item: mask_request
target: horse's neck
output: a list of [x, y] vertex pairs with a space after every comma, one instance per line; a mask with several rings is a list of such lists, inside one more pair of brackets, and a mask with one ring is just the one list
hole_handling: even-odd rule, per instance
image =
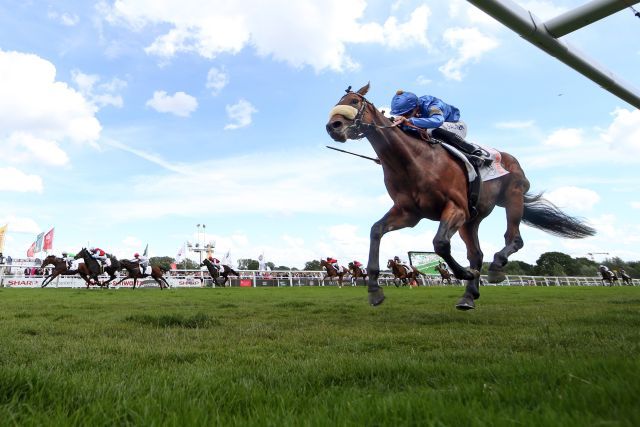
[[[367, 138], [379, 158], [384, 169], [389, 169], [398, 173], [406, 173], [408, 165], [415, 163], [418, 156], [423, 157], [435, 154], [433, 147], [408, 135], [398, 128], [389, 128], [387, 129], [376, 129], [367, 134]], [[388, 120], [381, 114], [378, 113], [374, 115], [374, 123], [379, 126], [388, 124]], [[424, 150], [425, 146], [433, 148], [429, 150]]]

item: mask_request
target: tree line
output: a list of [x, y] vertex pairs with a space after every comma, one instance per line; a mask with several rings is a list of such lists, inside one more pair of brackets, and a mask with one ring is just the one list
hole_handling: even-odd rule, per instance
[[[598, 265], [605, 265], [614, 271], [625, 270], [627, 274], [634, 278], [640, 278], [640, 261], [624, 261], [617, 257], [609, 258], [601, 262], [596, 262], [584, 257], [574, 258], [567, 254], [560, 252], [545, 252], [538, 259], [535, 264], [529, 264], [525, 262], [515, 260], [508, 263], [505, 268], [506, 274], [511, 275], [544, 276], [563, 276], [586, 277], [598, 276]], [[186, 259], [177, 264], [174, 258], [166, 256], [160, 257], [151, 257], [150, 262], [168, 270], [173, 262], [181, 269], [199, 269], [199, 263]], [[238, 259], [238, 270], [258, 270], [260, 264], [258, 260], [247, 258]], [[321, 270], [320, 260], [306, 261], [303, 271], [317, 271]], [[298, 268], [283, 265], [277, 266], [271, 261], [264, 264], [272, 270], [293, 271], [299, 271]], [[487, 274], [490, 262], [484, 262], [481, 273]]]

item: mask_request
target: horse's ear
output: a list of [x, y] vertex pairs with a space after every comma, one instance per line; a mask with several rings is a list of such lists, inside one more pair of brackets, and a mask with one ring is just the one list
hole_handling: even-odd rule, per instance
[[365, 96], [368, 92], [370, 88], [370, 82], [368, 82], [368, 83], [357, 91], [357, 93], [363, 96]]

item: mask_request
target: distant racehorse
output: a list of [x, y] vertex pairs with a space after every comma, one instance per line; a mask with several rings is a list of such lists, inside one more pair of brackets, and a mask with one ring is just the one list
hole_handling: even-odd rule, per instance
[[349, 262], [348, 267], [349, 273], [351, 277], [352, 286], [357, 286], [357, 280], [358, 278], [362, 278], [365, 285], [366, 285], [366, 279], [368, 275], [367, 276], [366, 270], [360, 267], [355, 265], [353, 262]]
[[229, 275], [234, 275], [239, 277], [239, 273], [227, 265], [221, 265], [221, 271], [218, 270], [210, 260], [205, 258], [200, 266], [205, 266], [209, 272], [216, 286], [218, 286], [218, 277], [222, 277], [224, 279], [221, 285], [224, 287], [229, 279]]
[[440, 263], [434, 268], [440, 273], [441, 277], [442, 285], [445, 281], [450, 285], [452, 284], [451, 275], [451, 274], [444, 263]]
[[620, 269], [620, 271], [619, 272], [623, 282], [623, 284], [628, 285], [632, 285], [632, 281], [630, 276], [626, 273], [624, 269]]
[[[41, 268], [43, 268], [48, 265], [53, 265], [54, 267], [52, 273], [45, 277], [40, 287], [46, 287], [50, 283], [57, 277], [64, 274], [65, 275], [85, 274], [87, 277], [90, 273], [86, 266], [82, 263], [78, 265], [78, 270], [69, 270], [67, 263], [64, 259], [57, 257], [54, 255], [49, 255], [42, 261]], [[85, 270], [81, 273], [79, 272], [80, 268], [81, 269]]]
[[618, 278], [616, 274], [604, 266], [600, 266], [599, 269], [603, 286], [604, 286], [606, 281], [610, 286], [614, 286], [618, 280]]
[[[79, 251], [73, 259], [83, 259], [83, 263], [79, 265], [78, 270], [78, 274], [84, 279], [87, 284], [88, 289], [91, 283], [91, 279], [93, 279], [95, 284], [101, 287], [103, 286], [99, 281], [98, 276], [102, 273], [99, 262], [95, 259], [94, 259], [86, 248], [82, 248], [80, 252]], [[82, 272], [80, 265], [83, 265]]]
[[139, 263], [122, 259], [120, 262], [121, 267], [127, 271], [128, 275], [116, 283], [116, 285], [127, 279], [133, 279], [133, 289], [135, 289], [137, 282], [137, 280], [151, 276], [159, 285], [161, 290], [165, 288], [171, 287], [163, 276], [163, 270], [158, 266], [151, 266], [151, 274], [142, 273], [140, 269]]
[[[118, 259], [114, 256], [110, 254], [106, 254], [110, 261], [110, 265], [102, 268], [98, 260], [93, 257], [86, 248], [82, 248], [80, 252], [73, 259], [78, 259], [82, 258], [84, 260], [84, 264], [91, 273], [91, 277], [95, 277], [96, 284], [100, 286], [105, 286], [108, 288], [110, 282], [117, 278], [117, 272], [122, 268]], [[97, 278], [101, 273], [106, 273], [109, 277], [109, 279], [103, 283], [99, 283]], [[89, 283], [86, 278], [85, 280], [88, 288]], [[79, 266], [78, 273], [82, 276]]]
[[340, 267], [340, 271], [337, 271], [335, 267], [330, 263], [321, 258], [320, 265], [325, 268], [326, 272], [324, 276], [321, 280], [323, 284], [326, 278], [328, 278], [332, 281], [337, 278], [338, 280], [338, 286], [341, 287], [343, 286], [343, 278], [348, 272], [344, 267]]
[[391, 270], [395, 278], [394, 282], [397, 288], [399, 286], [397, 281], [399, 280], [403, 285], [407, 285], [418, 284], [417, 279], [420, 275], [424, 275], [424, 273], [420, 272], [416, 267], [412, 266], [405, 265], [397, 262], [393, 259], [389, 259], [387, 264], [387, 268]]
[[[440, 222], [433, 242], [434, 250], [447, 264], [456, 278], [467, 281], [465, 292], [455, 307], [462, 310], [473, 309], [480, 295], [479, 286], [483, 255], [478, 236], [478, 229], [482, 220], [490, 214], [496, 205], [505, 208], [507, 221], [504, 247], [496, 253], [489, 267], [488, 282], [493, 283], [504, 281], [508, 257], [523, 247], [524, 243], [519, 230], [520, 221], [561, 237], [580, 238], [595, 235], [594, 229], [567, 215], [540, 196], [528, 193], [530, 184], [517, 160], [506, 152], [495, 153], [496, 160], [509, 174], [481, 183], [475, 208], [469, 202], [469, 181], [466, 166], [457, 158], [451, 155], [445, 146], [432, 139], [428, 142], [404, 132], [400, 121], [393, 122], [364, 97], [370, 88], [369, 83], [354, 93], [350, 87], [330, 112], [325, 128], [332, 139], [338, 142], [367, 138], [378, 158], [387, 191], [394, 204], [387, 213], [371, 227], [370, 236], [369, 258], [367, 266], [369, 303], [377, 306], [384, 301], [384, 293], [378, 282], [380, 240], [387, 232], [416, 226], [423, 218]], [[451, 255], [451, 239], [458, 232], [466, 247], [470, 268], [464, 268]]]

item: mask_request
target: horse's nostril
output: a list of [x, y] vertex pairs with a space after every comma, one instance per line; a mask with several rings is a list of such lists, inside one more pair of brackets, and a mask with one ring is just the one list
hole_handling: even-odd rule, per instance
[[342, 127], [342, 122], [337, 120], [337, 121], [332, 122], [331, 125], [333, 128], [334, 129], [340, 129], [338, 128]]

